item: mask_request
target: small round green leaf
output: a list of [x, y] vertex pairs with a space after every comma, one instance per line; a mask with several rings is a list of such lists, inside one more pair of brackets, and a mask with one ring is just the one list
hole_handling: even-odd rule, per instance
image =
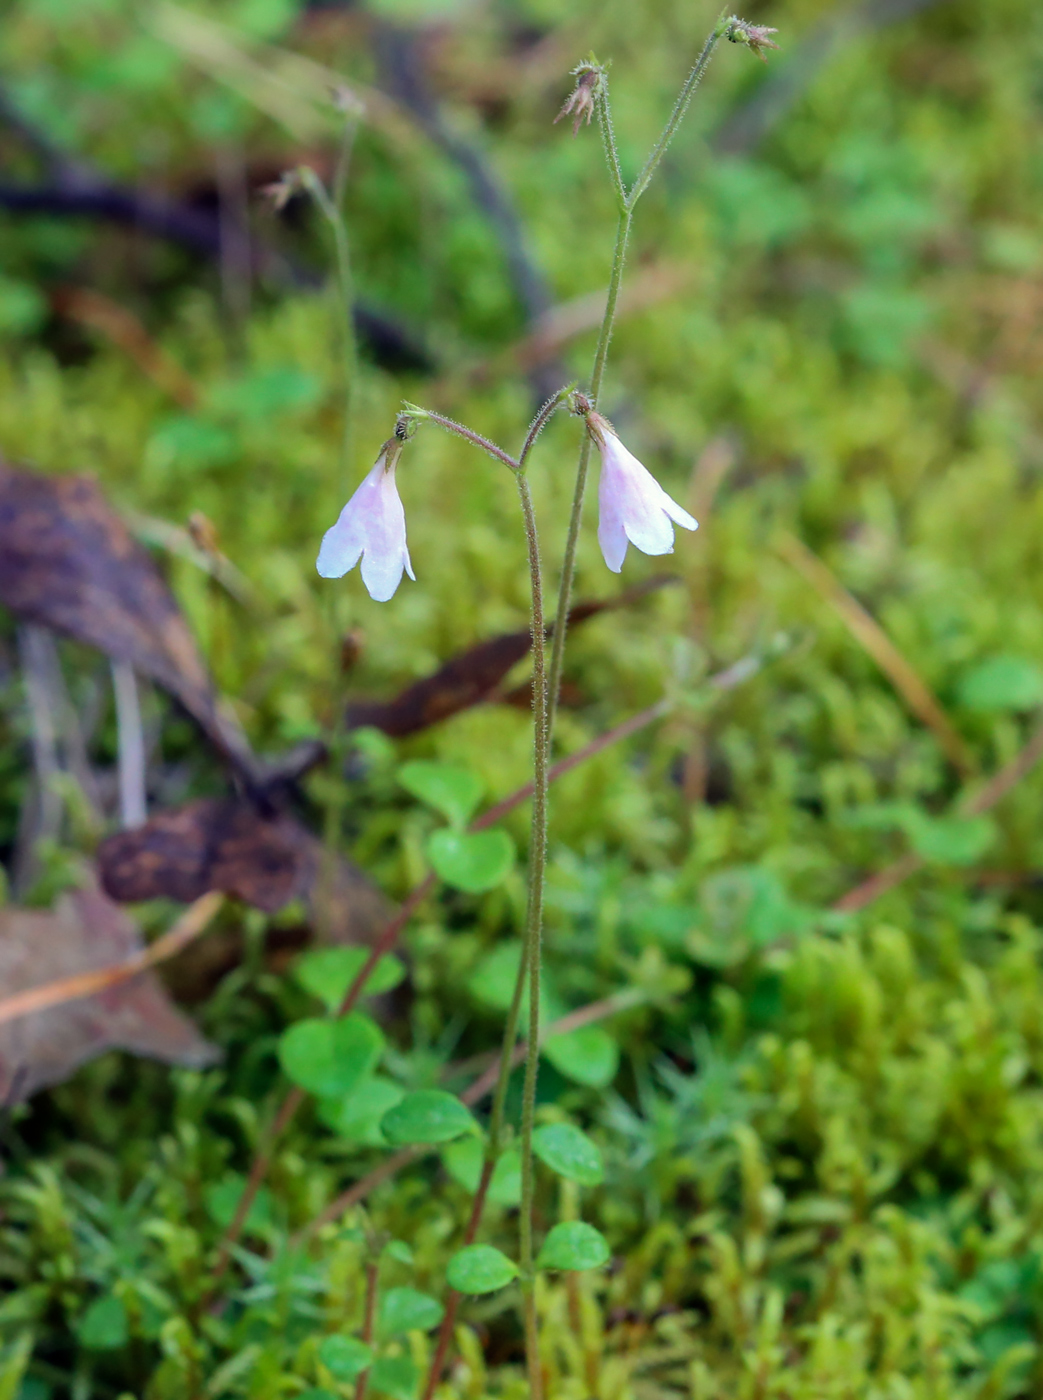
[[94, 1350], [116, 1350], [125, 1346], [129, 1339], [129, 1325], [125, 1307], [122, 1300], [112, 1294], [95, 1299], [88, 1307], [76, 1327], [77, 1336], [84, 1347]]
[[370, 1373], [370, 1381], [373, 1389], [395, 1400], [414, 1400], [419, 1376], [414, 1362], [409, 1356], [383, 1357], [375, 1363]]
[[989, 816], [983, 814], [966, 817], [954, 816], [932, 817], [918, 811], [905, 827], [915, 853], [925, 860], [937, 864], [961, 867], [974, 864], [985, 852], [995, 839], [997, 833], [995, 824]]
[[371, 1347], [357, 1338], [336, 1334], [324, 1338], [318, 1348], [318, 1358], [338, 1381], [350, 1382], [373, 1364], [373, 1352]]
[[447, 1282], [459, 1292], [472, 1295], [479, 1295], [494, 1292], [510, 1283], [518, 1275], [518, 1269], [514, 1262], [492, 1245], [471, 1245], [460, 1250], [450, 1259], [447, 1270]]
[[604, 1179], [604, 1168], [600, 1151], [587, 1135], [571, 1124], [561, 1123], [541, 1126], [533, 1134], [533, 1151], [556, 1174], [585, 1186], [595, 1186]]
[[426, 844], [428, 857], [437, 874], [448, 884], [467, 893], [477, 894], [493, 889], [506, 878], [514, 864], [515, 852], [513, 842], [507, 833], [499, 829], [470, 833], [449, 829], [442, 829], [433, 833]]
[[957, 694], [960, 704], [969, 709], [983, 712], [996, 711], [1015, 711], [1032, 709], [1043, 702], [1043, 671], [1030, 660], [1012, 655], [1001, 655], [984, 660], [962, 677], [957, 685]]
[[465, 1105], [455, 1095], [439, 1090], [421, 1090], [409, 1093], [383, 1117], [381, 1126], [387, 1141], [394, 1146], [413, 1144], [433, 1144], [446, 1142], [476, 1130], [475, 1120]]
[[551, 1229], [537, 1257], [537, 1266], [544, 1269], [565, 1270], [588, 1270], [604, 1266], [611, 1257], [608, 1243], [599, 1230], [584, 1222], [575, 1221], [560, 1223]]
[[347, 1141], [367, 1146], [387, 1146], [380, 1124], [384, 1115], [404, 1098], [404, 1091], [391, 1080], [379, 1075], [372, 1075], [362, 1079], [345, 1097], [321, 1099], [318, 1106], [319, 1117], [335, 1133]]
[[[294, 970], [297, 981], [309, 992], [323, 1002], [330, 1011], [336, 1011], [370, 955], [364, 947], [329, 947], [309, 951], [299, 959]], [[363, 996], [375, 995], [391, 990], [406, 977], [406, 970], [400, 959], [388, 954], [379, 960], [369, 976], [363, 989]]]
[[445, 1309], [436, 1299], [410, 1287], [397, 1287], [386, 1290], [381, 1300], [379, 1316], [379, 1327], [383, 1336], [390, 1336], [415, 1330], [428, 1331], [439, 1325]]
[[[478, 1190], [483, 1167], [484, 1149], [482, 1142], [476, 1137], [467, 1137], [450, 1144], [443, 1149], [442, 1157], [448, 1172], [458, 1183], [473, 1194]], [[519, 1205], [521, 1197], [521, 1160], [519, 1150], [509, 1147], [498, 1159], [490, 1179], [487, 1195], [491, 1203], [510, 1207]]]
[[412, 1266], [414, 1262], [414, 1255], [412, 1250], [406, 1242], [401, 1240], [390, 1240], [384, 1250], [385, 1255], [408, 1267]]
[[478, 776], [465, 769], [449, 765], [418, 760], [404, 764], [398, 771], [399, 782], [413, 795], [442, 814], [454, 826], [461, 828], [466, 826], [482, 797], [485, 786]]
[[364, 1015], [354, 1013], [339, 1020], [311, 1018], [296, 1023], [283, 1033], [279, 1043], [279, 1058], [284, 1071], [295, 1084], [316, 1095], [329, 1097], [348, 1094], [373, 1068], [384, 1050], [384, 1037], [374, 1022]]
[[[226, 1229], [231, 1225], [246, 1185], [246, 1178], [236, 1173], [229, 1173], [217, 1181], [213, 1182], [205, 1188], [203, 1199], [209, 1216], [219, 1228]], [[243, 1229], [246, 1235], [264, 1234], [273, 1225], [273, 1198], [269, 1189], [262, 1185], [257, 1191], [248, 1211]]]
[[543, 1055], [566, 1078], [587, 1087], [605, 1088], [614, 1080], [619, 1064], [619, 1052], [615, 1040], [603, 1027], [588, 1026], [570, 1032], [550, 1037], [541, 1048]]

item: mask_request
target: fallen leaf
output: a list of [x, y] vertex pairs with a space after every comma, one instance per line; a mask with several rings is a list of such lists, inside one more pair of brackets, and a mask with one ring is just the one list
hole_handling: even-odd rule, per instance
[[253, 770], [253, 757], [239, 729], [218, 710], [210, 678], [173, 595], [149, 553], [135, 541], [92, 478], [75, 475], [52, 476], [0, 464], [0, 603], [13, 613], [95, 647], [111, 657], [126, 662], [170, 692], [193, 717], [224, 757], [249, 776]]
[[[451, 658], [433, 674], [413, 684], [388, 701], [359, 700], [348, 704], [346, 721], [351, 728], [373, 726], [394, 737], [405, 737], [486, 700], [499, 698], [513, 705], [531, 703], [531, 687], [517, 687], [500, 696], [496, 693], [512, 667], [527, 655], [532, 645], [528, 630], [505, 634], [480, 643]], [[570, 628], [602, 613], [630, 605], [651, 592], [679, 580], [674, 575], [659, 575], [635, 585], [613, 598], [575, 603], [569, 614]]]
[[116, 833], [101, 843], [96, 856], [105, 892], [120, 902], [137, 902], [165, 896], [188, 904], [209, 890], [220, 890], [270, 913], [299, 898], [317, 908], [331, 940], [363, 943], [392, 915], [392, 907], [383, 894], [354, 865], [342, 859], [330, 866], [322, 843], [293, 818], [285, 815], [264, 815], [240, 797], [206, 798], [159, 812], [142, 826]]
[[[0, 1103], [11, 1104], [68, 1078], [81, 1065], [110, 1049], [121, 1049], [169, 1063], [201, 1068], [215, 1062], [219, 1053], [174, 1005], [154, 973], [145, 971], [97, 993], [0, 1022]], [[145, 949], [137, 927], [125, 912], [96, 887], [90, 886], [65, 893], [51, 910], [0, 908], [0, 985], [8, 996], [54, 981], [108, 967], [141, 955]]]

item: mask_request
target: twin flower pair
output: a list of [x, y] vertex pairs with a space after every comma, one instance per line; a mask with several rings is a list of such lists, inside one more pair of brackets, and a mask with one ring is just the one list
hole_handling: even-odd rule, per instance
[[[407, 547], [405, 517], [395, 478], [400, 443], [392, 438], [322, 541], [316, 567], [321, 577], [340, 578], [360, 561], [362, 580], [374, 601], [387, 601], [393, 596], [405, 571], [415, 580]], [[620, 573], [629, 543], [650, 556], [672, 553], [674, 537], [673, 522], [689, 530], [697, 529], [697, 521], [663, 490], [648, 470], [625, 448], [606, 419], [592, 410], [585, 414], [587, 427], [601, 454], [598, 539], [607, 567]]]

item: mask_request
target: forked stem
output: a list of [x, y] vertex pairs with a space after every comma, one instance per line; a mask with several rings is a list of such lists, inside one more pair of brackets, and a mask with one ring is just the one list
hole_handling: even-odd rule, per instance
[[[613, 328], [635, 205], [649, 184], [685, 114], [695, 90], [707, 68], [715, 48], [728, 29], [729, 20], [721, 19], [708, 37], [679, 94], [667, 123], [628, 193], [625, 187], [613, 132], [607, 77], [603, 75], [598, 98], [598, 118], [609, 169], [620, 210], [605, 310], [600, 327], [588, 394], [594, 406], [598, 405]], [[584, 432], [579, 456], [567, 540], [563, 560], [549, 674], [549, 705], [548, 728], [552, 732], [560, 689], [577, 551], [591, 450], [590, 435]]]

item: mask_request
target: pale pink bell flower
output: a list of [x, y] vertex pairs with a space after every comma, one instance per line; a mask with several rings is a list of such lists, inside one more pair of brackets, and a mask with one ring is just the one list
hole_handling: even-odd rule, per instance
[[599, 485], [599, 516], [598, 539], [607, 567], [614, 572], [620, 572], [630, 543], [649, 556], [673, 553], [675, 523], [689, 530], [698, 529], [698, 522], [669, 496], [641, 463], [625, 448], [605, 418], [592, 411], [585, 414], [588, 428], [601, 453], [602, 462]]
[[395, 481], [395, 472], [401, 444], [391, 438], [384, 446], [376, 463], [344, 507], [337, 521], [324, 535], [317, 561], [317, 570], [324, 578], [340, 578], [361, 560], [361, 576], [370, 596], [377, 601], [387, 601], [395, 594], [404, 571], [415, 580], [407, 546], [404, 512]]

